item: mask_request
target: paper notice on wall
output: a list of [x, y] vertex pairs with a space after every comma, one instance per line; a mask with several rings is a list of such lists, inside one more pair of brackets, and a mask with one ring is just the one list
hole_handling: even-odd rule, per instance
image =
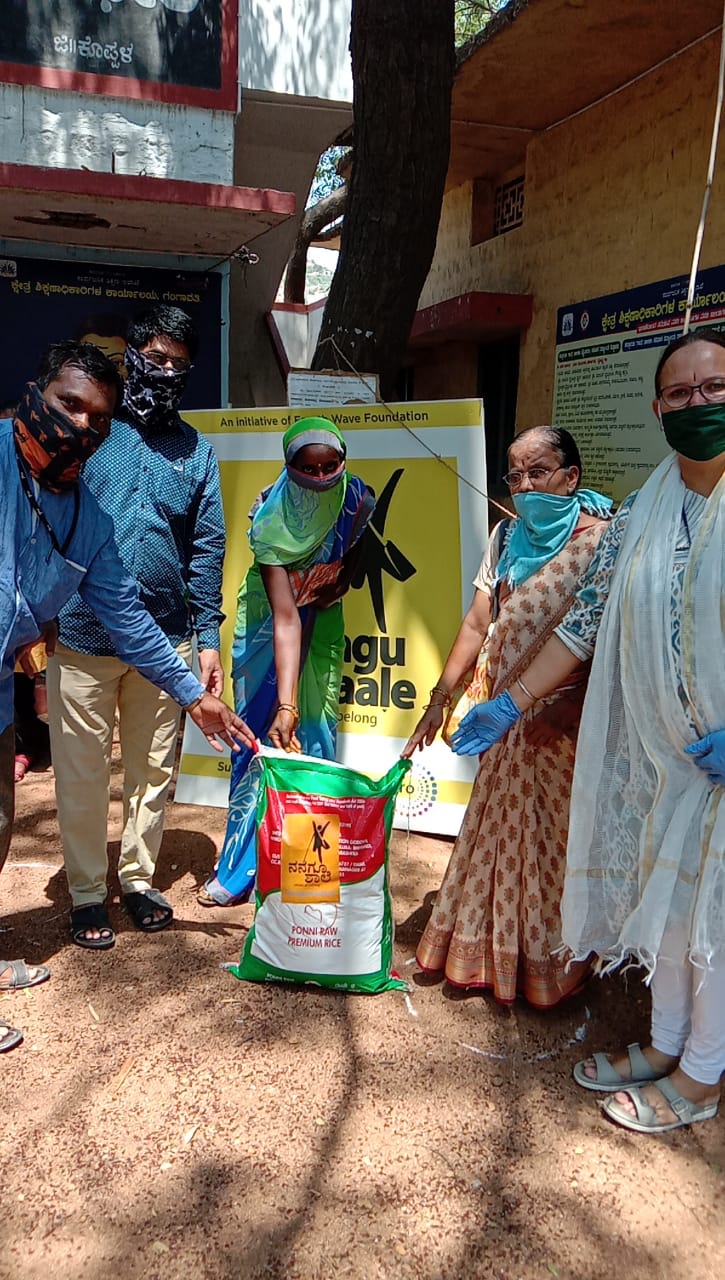
[[[655, 369], [664, 347], [682, 331], [688, 277], [682, 276], [561, 308], [558, 313], [553, 422], [570, 430], [582, 452], [584, 485], [611, 495], [618, 502], [641, 485], [669, 450], [652, 408]], [[725, 266], [704, 270], [697, 280], [692, 326], [725, 327]]]
[[367, 404], [375, 403], [378, 398], [378, 377], [374, 374], [363, 375], [340, 373], [332, 371], [292, 370], [288, 373], [287, 386], [288, 403], [291, 407], [304, 408], [312, 408], [322, 406], [337, 406], [356, 403]]

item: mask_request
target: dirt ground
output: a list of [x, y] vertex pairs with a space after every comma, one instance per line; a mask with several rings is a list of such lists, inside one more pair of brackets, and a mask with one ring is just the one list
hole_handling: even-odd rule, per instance
[[[396, 834], [392, 854], [397, 966], [412, 990], [368, 997], [240, 983], [219, 966], [237, 958], [252, 908], [205, 910], [194, 899], [223, 831], [224, 811], [170, 805], [157, 883], [175, 905], [176, 924], [161, 935], [141, 935], [121, 915], [116, 884], [110, 913], [119, 939], [113, 951], [93, 955], [69, 943], [68, 906], [50, 775], [31, 774], [18, 790], [16, 834], [3, 879], [2, 955], [52, 965], [51, 982], [1, 999], [1, 1015], [25, 1029], [25, 1044], [1, 1058], [5, 1098], [0, 1275], [4, 1280], [204, 1277], [234, 1280], [383, 1279], [599, 1280], [613, 1275], [631, 1280], [720, 1280], [725, 1272], [725, 1117], [660, 1138], [636, 1137], [605, 1122], [592, 1096], [573, 1085], [570, 1067], [588, 1051], [627, 1043], [646, 1035], [649, 996], [636, 978], [595, 981], [559, 1013], [537, 1014], [521, 1005], [504, 1010], [485, 995], [465, 996], [440, 984], [418, 985], [412, 955], [451, 848], [449, 842]], [[109, 839], [112, 866], [119, 848], [117, 776]]]

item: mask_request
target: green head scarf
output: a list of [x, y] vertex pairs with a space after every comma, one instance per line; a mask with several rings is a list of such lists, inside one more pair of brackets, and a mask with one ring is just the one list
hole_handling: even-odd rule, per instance
[[[319, 417], [302, 419], [289, 428], [282, 438], [286, 467], [255, 513], [249, 533], [250, 544], [257, 563], [282, 566], [299, 565], [303, 567], [312, 562], [339, 517], [344, 501], [347, 485], [345, 467], [346, 445], [341, 432], [331, 420]], [[295, 470], [294, 459], [301, 449], [313, 444], [330, 447], [339, 453], [340, 469], [322, 482], [317, 482]]]
[[334, 422], [324, 417], [312, 417], [302, 419], [288, 428], [283, 438], [283, 450], [286, 463], [290, 464], [297, 453], [309, 444], [322, 444], [334, 449], [344, 458], [346, 454], [346, 445], [341, 432]]

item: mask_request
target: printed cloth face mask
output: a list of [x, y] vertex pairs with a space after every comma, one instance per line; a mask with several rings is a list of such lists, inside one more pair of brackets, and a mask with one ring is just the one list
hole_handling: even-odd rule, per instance
[[16, 446], [31, 476], [44, 488], [57, 493], [69, 491], [75, 488], [78, 482], [78, 463], [83, 464], [107, 438], [110, 428], [99, 431], [79, 428], [68, 416], [47, 403], [36, 383], [29, 383], [14, 417], [14, 433]]
[[157, 366], [129, 344], [126, 349], [124, 358], [127, 374], [124, 390], [123, 404], [137, 423], [145, 427], [160, 427], [174, 418], [188, 382], [191, 368], [179, 371]]

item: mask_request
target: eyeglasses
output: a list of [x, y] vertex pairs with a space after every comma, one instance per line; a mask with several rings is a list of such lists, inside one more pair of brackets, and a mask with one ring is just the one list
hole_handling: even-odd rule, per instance
[[514, 470], [506, 473], [502, 478], [512, 492], [519, 489], [527, 476], [533, 484], [541, 483], [546, 481], [548, 477], [560, 470], [567, 469], [561, 466], [553, 469], [541, 467], [535, 467], [524, 471]]
[[657, 397], [668, 407], [674, 409], [687, 407], [691, 402], [694, 393], [699, 391], [703, 399], [710, 404], [725, 401], [725, 377], [712, 377], [699, 384], [677, 384], [661, 389]]
[[142, 353], [145, 358], [157, 368], [163, 368], [169, 366], [176, 372], [188, 372], [192, 367], [192, 363], [186, 359], [174, 357], [160, 351], [151, 349], [147, 350]]

